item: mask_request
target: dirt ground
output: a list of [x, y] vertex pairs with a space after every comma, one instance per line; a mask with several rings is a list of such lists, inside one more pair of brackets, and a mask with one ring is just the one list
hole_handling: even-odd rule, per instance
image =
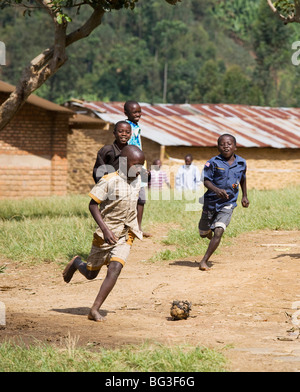
[[[300, 339], [299, 335], [300, 303], [300, 240], [299, 231], [263, 231], [244, 234], [232, 240], [229, 246], [221, 245], [218, 253], [212, 257], [212, 269], [207, 272], [197, 270], [201, 255], [185, 259], [152, 263], [146, 261], [158, 250], [163, 248], [159, 234], [134, 243], [130, 257], [114, 289], [104, 304], [102, 314], [106, 315], [106, 321], [98, 323], [87, 320], [87, 314], [105, 274], [104, 269], [95, 281], [87, 281], [77, 272], [70, 284], [63, 283], [61, 266], [49, 262], [38, 266], [29, 266], [1, 259], [0, 265], [6, 264], [5, 272], [0, 275], [0, 301], [6, 305], [6, 325], [0, 328], [0, 341], [19, 338], [26, 342], [40, 341], [61, 345], [63, 340], [71, 337], [79, 345], [96, 348], [101, 346], [118, 347], [123, 344], [139, 344], [146, 340], [174, 345], [185, 343], [204, 346], [221, 350], [228, 360], [228, 370], [234, 372], [300, 372]], [[170, 316], [170, 304], [175, 299], [192, 301], [192, 310], [187, 320], [173, 321]], [[165, 233], [164, 228], [155, 228], [154, 233]]]

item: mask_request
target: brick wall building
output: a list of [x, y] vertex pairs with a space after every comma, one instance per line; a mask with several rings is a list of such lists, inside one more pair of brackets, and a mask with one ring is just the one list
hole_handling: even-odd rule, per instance
[[[152, 164], [153, 160], [159, 158], [163, 161], [164, 168], [168, 173], [172, 187], [179, 166], [184, 163], [184, 156], [189, 153], [193, 155], [195, 163], [201, 171], [207, 160], [218, 153], [216, 146], [217, 137], [223, 133], [230, 133], [236, 136], [238, 143], [237, 154], [246, 159], [248, 168], [247, 179], [249, 189], [275, 189], [300, 185], [300, 109], [294, 108], [271, 108], [236, 105], [173, 105], [169, 104], [157, 105], [142, 104], [142, 117], [140, 123], [142, 131], [142, 143], [148, 166]], [[92, 176], [92, 169], [98, 149], [104, 145], [112, 143], [114, 139], [112, 132], [113, 124], [125, 118], [123, 107], [124, 103], [119, 102], [105, 103], [74, 100], [64, 105], [75, 111], [90, 116], [100, 118], [106, 122], [107, 126], [99, 130], [87, 131], [83, 129], [69, 136], [69, 147], [74, 157], [82, 156], [76, 163], [72, 158], [75, 168], [79, 175], [73, 178], [72, 192], [79, 193], [84, 193], [88, 192], [93, 181]]]
[[[299, 149], [281, 149], [275, 150], [271, 148], [251, 148], [239, 147], [236, 153], [247, 160], [247, 181], [249, 189], [266, 190], [277, 189], [300, 185], [300, 154]], [[72, 134], [68, 135], [68, 163], [69, 167], [68, 184], [68, 193], [87, 194], [93, 185], [92, 170], [98, 150], [105, 144], [111, 144], [114, 140], [112, 129], [103, 128], [101, 129], [74, 129]], [[169, 146], [165, 147], [162, 155], [161, 145], [146, 138], [142, 138], [143, 148], [148, 164], [151, 165], [154, 159], [161, 158], [163, 164], [163, 168], [167, 173], [172, 187], [174, 187], [175, 180], [175, 176], [180, 165], [184, 164], [184, 156], [191, 153], [194, 159], [194, 163], [201, 171], [204, 166], [205, 162], [213, 156], [218, 154], [217, 147], [199, 147]]]
[[[32, 94], [21, 109], [12, 120], [0, 133], [0, 198], [15, 198], [36, 196], [65, 195], [67, 191], [68, 174], [67, 155], [67, 139], [69, 131], [69, 119], [75, 114], [69, 110]], [[14, 87], [4, 82], [0, 82], [0, 104], [6, 99]]]
[[70, 194], [81, 194], [88, 193], [94, 184], [92, 172], [98, 150], [105, 144], [110, 144], [114, 141], [113, 130], [113, 125], [110, 125], [99, 119], [78, 114], [70, 122], [72, 131], [68, 136], [67, 156], [68, 162], [68, 177], [67, 192]]

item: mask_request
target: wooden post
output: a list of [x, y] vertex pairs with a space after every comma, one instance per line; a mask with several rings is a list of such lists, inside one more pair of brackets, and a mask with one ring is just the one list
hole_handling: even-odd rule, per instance
[[164, 158], [165, 154], [165, 146], [161, 145], [160, 148], [160, 161], [163, 163]]

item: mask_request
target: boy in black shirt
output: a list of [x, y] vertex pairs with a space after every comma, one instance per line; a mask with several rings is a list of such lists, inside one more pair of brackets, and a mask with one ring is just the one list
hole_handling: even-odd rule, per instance
[[122, 149], [127, 145], [132, 133], [130, 124], [125, 121], [120, 121], [115, 124], [114, 130], [115, 140], [113, 144], [104, 146], [98, 151], [96, 161], [93, 170], [93, 177], [96, 184], [104, 175], [109, 173], [114, 172], [119, 169], [119, 159]]

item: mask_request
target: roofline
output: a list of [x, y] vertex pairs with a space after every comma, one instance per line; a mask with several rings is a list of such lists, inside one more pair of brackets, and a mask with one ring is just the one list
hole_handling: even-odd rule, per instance
[[[34, 94], [32, 94], [27, 98], [26, 102], [33, 105], [37, 106], [46, 110], [60, 112], [67, 113], [71, 115], [75, 114], [72, 110], [68, 109], [63, 106], [57, 104], [40, 97]], [[16, 87], [8, 83], [4, 82], [0, 80], [0, 92], [6, 93], [9, 94], [16, 90], [15, 89]]]

